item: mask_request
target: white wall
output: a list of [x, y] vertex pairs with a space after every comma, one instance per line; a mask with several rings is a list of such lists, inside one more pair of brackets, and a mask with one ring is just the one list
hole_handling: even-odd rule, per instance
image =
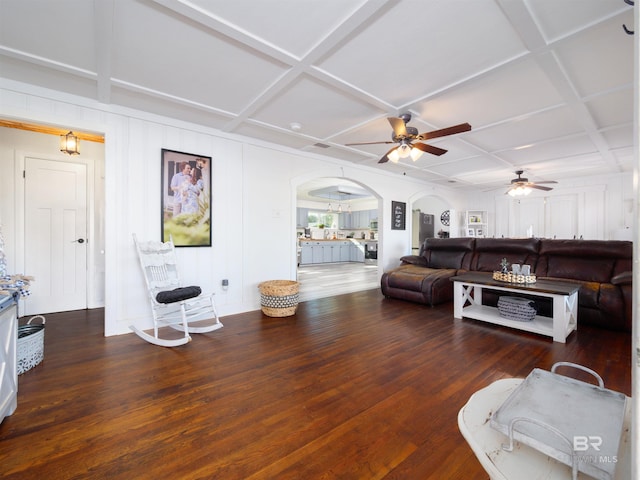
[[[151, 327], [145, 291], [131, 236], [134, 232], [141, 238], [158, 239], [160, 235], [160, 150], [164, 148], [212, 156], [212, 247], [178, 249], [186, 282], [200, 284], [204, 290], [216, 292], [219, 312], [222, 316], [260, 308], [257, 284], [266, 279], [293, 279], [296, 275], [296, 186], [318, 177], [342, 177], [363, 185], [375, 194], [380, 204], [379, 239], [379, 272], [396, 265], [399, 257], [411, 252], [409, 231], [391, 231], [389, 224], [391, 201], [409, 202], [409, 198], [422, 196], [428, 187], [422, 183], [373, 169], [310, 154], [290, 150], [167, 118], [104, 105], [80, 98], [2, 79], [0, 83], [0, 107], [4, 117], [28, 122], [49, 124], [71, 129], [104, 133], [104, 210], [99, 206], [96, 211], [98, 225], [104, 225], [104, 257], [105, 335], [127, 333], [130, 323], [144, 329]], [[9, 200], [14, 180], [2, 175], [0, 198], [2, 206], [1, 214], [17, 222], [23, 215], [20, 199]], [[2, 161], [15, 157], [18, 146], [3, 144]], [[224, 291], [220, 285], [223, 278], [229, 280], [229, 287]]]
[[[409, 213], [415, 201], [429, 194], [447, 200], [453, 210], [486, 209], [497, 235], [509, 228], [508, 212], [501, 215], [503, 195], [468, 193], [429, 185], [374, 169], [311, 154], [290, 150], [171, 119], [105, 105], [79, 98], [2, 79], [0, 83], [0, 108], [5, 118], [55, 125], [71, 129], [105, 133], [105, 140], [103, 164], [105, 169], [97, 168], [95, 196], [100, 197], [100, 190], [104, 185], [104, 202], [97, 201], [95, 211], [96, 236], [104, 236], [104, 258], [94, 256], [95, 275], [100, 279], [104, 263], [104, 285], [96, 280], [92, 293], [94, 304], [105, 298], [105, 335], [127, 333], [130, 323], [145, 329], [151, 326], [144, 287], [131, 237], [134, 232], [141, 238], [160, 238], [160, 150], [164, 148], [212, 156], [212, 247], [178, 249], [186, 282], [200, 284], [203, 289], [216, 292], [219, 313], [223, 316], [259, 308], [258, 284], [265, 279], [296, 279], [296, 187], [317, 177], [341, 177], [363, 185], [378, 198], [379, 218], [379, 273], [397, 265], [400, 257], [411, 252], [411, 230], [390, 230], [391, 201], [406, 202]], [[571, 187], [584, 192], [603, 184], [604, 215], [589, 216], [589, 209], [594, 206], [586, 201], [580, 206], [586, 231], [602, 232], [603, 238], [612, 238], [613, 232], [625, 225], [628, 200], [634, 198], [630, 181], [623, 175], [607, 179], [584, 180]], [[4, 169], [0, 179], [0, 220], [10, 225], [5, 235], [10, 268], [17, 263], [20, 235], [21, 201], [15, 194], [15, 175], [6, 175], [4, 168], [16, 162], [25, 146], [8, 144], [14, 140], [4, 139], [0, 151], [0, 165]], [[54, 136], [55, 148], [28, 141], [30, 150], [57, 151], [57, 140]], [[229, 279], [229, 289], [222, 290], [221, 279]], [[496, 218], [503, 220], [496, 226]]]
[[465, 209], [489, 211], [489, 231], [491, 236], [518, 237], [526, 236], [527, 227], [533, 226], [534, 237], [557, 238], [579, 238], [601, 240], [623, 239], [632, 240], [634, 190], [633, 185], [633, 176], [630, 172], [590, 177], [582, 177], [571, 180], [560, 180], [553, 190], [548, 192], [536, 191], [525, 197], [512, 197], [504, 194], [504, 190], [469, 195]]

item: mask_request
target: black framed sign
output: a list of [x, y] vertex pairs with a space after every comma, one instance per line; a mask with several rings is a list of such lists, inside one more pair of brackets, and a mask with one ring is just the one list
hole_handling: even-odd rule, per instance
[[211, 157], [180, 152], [166, 149], [162, 149], [161, 153], [162, 171], [161, 217], [162, 221], [162, 242], [168, 242], [171, 236], [176, 247], [188, 247], [211, 246]]
[[392, 201], [392, 221], [391, 230], [406, 230], [406, 203], [402, 202]]

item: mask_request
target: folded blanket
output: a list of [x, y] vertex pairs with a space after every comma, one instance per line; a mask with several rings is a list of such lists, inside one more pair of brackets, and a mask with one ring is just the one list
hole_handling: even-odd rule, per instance
[[191, 298], [198, 297], [201, 293], [201, 288], [198, 286], [190, 286], [186, 287], [181, 287], [168, 291], [163, 291], [159, 292], [156, 296], [156, 301], [165, 304], [174, 303]]

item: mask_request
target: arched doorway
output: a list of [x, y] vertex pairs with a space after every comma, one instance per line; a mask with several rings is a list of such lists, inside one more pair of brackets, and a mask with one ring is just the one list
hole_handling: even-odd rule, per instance
[[439, 196], [433, 195], [425, 195], [414, 200], [411, 207], [412, 211], [411, 224], [412, 240], [411, 244], [413, 253], [418, 254], [419, 248], [425, 238], [457, 236], [456, 232], [452, 231], [452, 222], [450, 216], [451, 211], [449, 202]]
[[375, 288], [379, 288], [379, 281], [377, 255], [378, 247], [378, 233], [377, 229], [380, 207], [380, 200], [375, 194], [360, 184], [343, 178], [327, 177], [308, 180], [299, 184], [296, 189], [296, 211], [297, 277], [300, 284], [300, 300], [302, 301]]

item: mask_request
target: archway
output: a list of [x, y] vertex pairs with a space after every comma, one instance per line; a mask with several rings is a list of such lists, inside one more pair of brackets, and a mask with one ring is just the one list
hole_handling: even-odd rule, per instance
[[424, 241], [425, 238], [457, 236], [456, 232], [452, 231], [452, 222], [455, 226], [455, 220], [453, 223], [447, 212], [451, 212], [451, 207], [450, 202], [440, 196], [431, 194], [426, 194], [413, 200], [411, 204], [412, 215], [411, 220], [411, 225], [412, 253], [417, 254], [420, 246]]
[[379, 238], [377, 226], [381, 210], [380, 198], [376, 193], [360, 183], [343, 177], [328, 176], [303, 179], [296, 185], [296, 232], [297, 268], [296, 275], [300, 284], [300, 300], [302, 301], [370, 289], [379, 287], [379, 279], [377, 255]]

